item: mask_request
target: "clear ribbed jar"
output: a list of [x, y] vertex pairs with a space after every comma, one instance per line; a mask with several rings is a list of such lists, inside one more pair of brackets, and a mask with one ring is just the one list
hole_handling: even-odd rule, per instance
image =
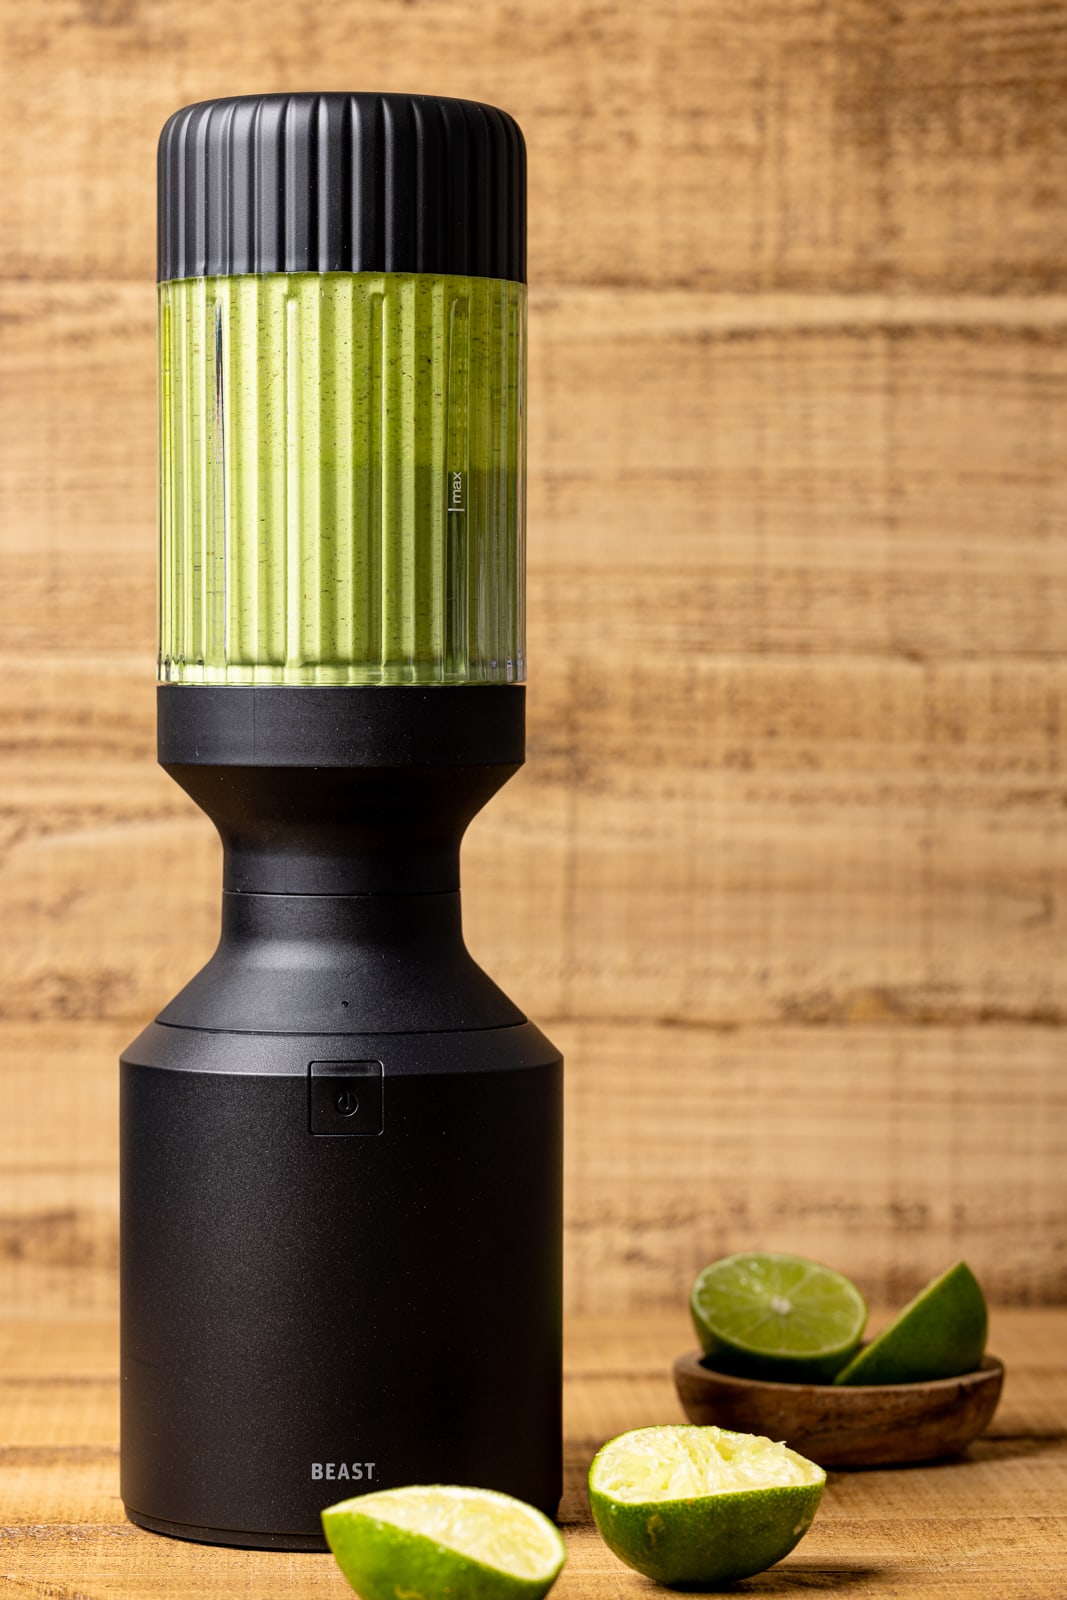
[[516, 683], [524, 680], [525, 284], [509, 280], [414, 273], [328, 272], [251, 274], [170, 280], [159, 285], [161, 549], [159, 677], [163, 682], [199, 684], [413, 684]]

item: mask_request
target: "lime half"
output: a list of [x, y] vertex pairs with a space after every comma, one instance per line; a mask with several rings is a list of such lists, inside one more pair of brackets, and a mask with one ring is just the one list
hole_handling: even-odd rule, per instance
[[589, 1472], [590, 1505], [599, 1531], [612, 1551], [633, 1569], [666, 1585], [710, 1587], [752, 1575], [778, 1562], [793, 1549], [813, 1521], [826, 1479], [823, 1469], [785, 1446], [767, 1438], [711, 1427], [672, 1425], [635, 1430], [611, 1440], [596, 1455]]
[[693, 1285], [690, 1302], [693, 1322], [708, 1364], [719, 1371], [773, 1381], [830, 1382], [857, 1349], [867, 1320], [867, 1305], [850, 1280], [818, 1263], [797, 1256], [769, 1253], [745, 1253], [722, 1258], [703, 1269]]
[[548, 1592], [565, 1562], [565, 1549], [559, 1532], [543, 1513], [505, 1494], [479, 1489], [437, 1485], [404, 1487], [375, 1492], [336, 1504], [322, 1511], [322, 1521], [328, 1543], [346, 1578], [362, 1600], [394, 1600], [405, 1595], [424, 1600], [537, 1600]]
[[834, 1380], [839, 1385], [879, 1385], [916, 1382], [955, 1377], [977, 1369], [984, 1354], [988, 1323], [987, 1304], [978, 1282], [965, 1263], [959, 1262], [928, 1284], [875, 1340], [862, 1349]]

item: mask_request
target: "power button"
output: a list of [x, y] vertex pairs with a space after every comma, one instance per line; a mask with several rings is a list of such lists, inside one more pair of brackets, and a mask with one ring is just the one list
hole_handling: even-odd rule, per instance
[[383, 1070], [381, 1062], [318, 1062], [309, 1063], [309, 1126], [312, 1134], [332, 1136], [381, 1134], [383, 1126]]

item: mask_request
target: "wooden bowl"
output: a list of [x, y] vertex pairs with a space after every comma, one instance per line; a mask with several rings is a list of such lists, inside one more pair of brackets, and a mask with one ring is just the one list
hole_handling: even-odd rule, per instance
[[703, 1365], [699, 1351], [682, 1354], [674, 1363], [674, 1379], [681, 1404], [690, 1422], [763, 1435], [785, 1443], [824, 1467], [884, 1466], [931, 1460], [959, 1452], [988, 1426], [999, 1400], [1005, 1368], [997, 1358], [986, 1355], [979, 1369], [955, 1378], [918, 1383], [874, 1386], [842, 1386], [758, 1381], [720, 1373]]

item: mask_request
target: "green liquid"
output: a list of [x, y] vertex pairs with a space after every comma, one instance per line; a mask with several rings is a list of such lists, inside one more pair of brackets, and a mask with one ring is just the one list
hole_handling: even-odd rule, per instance
[[160, 284], [160, 679], [167, 682], [253, 684], [507, 683], [524, 679], [525, 285], [503, 280], [411, 274], [331, 273], [185, 279]]

